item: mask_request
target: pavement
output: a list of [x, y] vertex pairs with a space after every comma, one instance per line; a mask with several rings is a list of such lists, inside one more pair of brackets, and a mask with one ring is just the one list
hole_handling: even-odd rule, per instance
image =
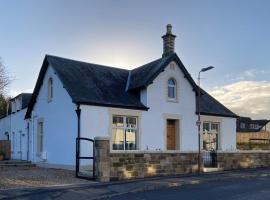
[[208, 184], [216, 182], [225, 182], [231, 180], [241, 180], [261, 178], [265, 178], [269, 180], [270, 176], [270, 168], [265, 168], [263, 169], [250, 169], [230, 171], [220, 172], [215, 172], [204, 174], [195, 174], [183, 175], [167, 177], [160, 177], [137, 180], [117, 182], [104, 183], [92, 182], [84, 184], [64, 185], [36, 188], [14, 189], [0, 190], [0, 199], [37, 199], [41, 200], [46, 199], [74, 199], [78, 200], [85, 199], [90, 199], [114, 198], [118, 196], [133, 194], [140, 192], [151, 191], [158, 191], [166, 189], [179, 188], [194, 185], [201, 185]]

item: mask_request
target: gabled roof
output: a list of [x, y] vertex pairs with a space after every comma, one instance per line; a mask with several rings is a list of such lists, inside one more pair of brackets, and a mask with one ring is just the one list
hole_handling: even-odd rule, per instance
[[[208, 115], [219, 116], [236, 118], [238, 117], [237, 115], [227, 108], [213, 97], [205, 91], [202, 89], [201, 88], [200, 105], [200, 113], [203, 115]], [[196, 111], [198, 114], [198, 95], [196, 98]]]
[[189, 73], [188, 72], [179, 58], [176, 53], [174, 53], [170, 55], [156, 60], [135, 69], [131, 70], [129, 83], [128, 84], [128, 91], [130, 91], [140, 89], [146, 87], [153, 82], [153, 81], [165, 68], [170, 62], [175, 61], [185, 76], [192, 86], [195, 91], [196, 89], [196, 84]]
[[129, 71], [124, 69], [110, 67], [106, 66], [83, 62], [58, 57], [54, 56], [46, 55], [38, 78], [28, 110], [26, 114], [26, 118], [29, 118], [45, 75], [47, 69], [49, 65], [52, 66], [59, 78], [62, 82], [65, 89], [66, 89], [72, 100], [76, 104], [97, 105], [99, 106], [116, 107], [145, 110], [149, 109], [141, 103], [138, 93], [134, 92], [126, 93], [126, 87]]
[[[72, 100], [76, 104], [81, 104], [103, 106], [145, 110], [149, 109], [140, 102], [140, 89], [148, 86], [165, 68], [171, 61], [175, 61], [184, 74], [185, 77], [191, 85], [196, 94], [198, 87], [182, 63], [178, 56], [174, 53], [166, 57], [161, 58], [135, 69], [129, 70], [82, 62], [54, 56], [46, 55], [42, 66], [39, 75], [25, 118], [29, 118], [30, 116], [40, 89], [42, 85], [45, 74], [49, 65], [52, 66]], [[230, 117], [236, 117], [236, 115], [204, 91], [202, 91], [201, 100], [201, 114]]]

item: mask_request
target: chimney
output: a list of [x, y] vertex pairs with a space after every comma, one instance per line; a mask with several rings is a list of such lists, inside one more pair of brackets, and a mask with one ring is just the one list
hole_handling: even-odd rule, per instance
[[166, 34], [162, 36], [163, 40], [163, 53], [162, 57], [165, 57], [173, 53], [174, 53], [175, 44], [175, 40], [176, 36], [172, 34], [172, 25], [170, 24], [167, 25], [167, 30]]

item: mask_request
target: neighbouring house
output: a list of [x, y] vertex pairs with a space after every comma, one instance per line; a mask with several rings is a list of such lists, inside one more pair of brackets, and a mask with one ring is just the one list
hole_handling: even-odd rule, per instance
[[238, 149], [250, 149], [254, 148], [259, 149], [270, 149], [270, 120], [264, 119], [258, 120], [254, 120], [248, 117], [239, 117], [237, 120], [237, 143]]
[[[97, 136], [105, 136], [110, 138], [110, 150], [114, 152], [149, 151], [184, 152], [198, 150], [198, 129], [196, 125], [198, 101], [198, 87], [174, 50], [176, 36], [172, 34], [171, 25], [167, 25], [167, 32], [163, 37], [163, 57], [131, 70], [118, 68], [83, 62], [49, 55], [45, 56], [25, 117], [25, 125], [28, 124], [29, 130], [29, 145], [28, 159], [36, 163], [50, 166], [69, 167], [75, 167], [76, 137], [93, 138]], [[236, 150], [236, 115], [202, 89], [201, 94], [201, 145], [202, 149], [209, 150], [213, 149], [220, 150]], [[87, 156], [93, 154], [89, 144], [84, 143], [80, 146], [82, 155]], [[85, 165], [90, 163], [84, 161]]]
[[29, 101], [30, 101], [31, 95], [30, 93], [22, 93], [11, 99], [9, 103], [9, 107], [7, 110], [7, 115], [2, 117], [0, 120], [0, 135], [3, 135], [0, 139], [1, 140], [10, 140], [11, 142], [11, 158], [14, 159], [25, 160], [29, 160], [29, 148], [30, 144], [29, 125], [24, 119]]

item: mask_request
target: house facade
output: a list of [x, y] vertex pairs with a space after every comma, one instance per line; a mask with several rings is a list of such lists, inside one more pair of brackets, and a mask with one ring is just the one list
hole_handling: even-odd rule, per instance
[[[172, 34], [171, 26], [167, 25], [167, 33], [163, 37], [163, 54], [161, 58], [131, 70], [117, 68], [82, 62], [54, 56], [46, 55], [32, 96], [26, 112], [24, 123], [29, 124], [29, 131], [31, 146], [29, 160], [45, 165], [56, 165], [60, 167], [74, 167], [75, 163], [76, 147], [76, 137], [94, 138], [98, 136], [110, 138], [110, 150], [116, 152], [147, 151], [155, 151], [182, 152], [198, 150], [198, 130], [196, 123], [198, 116], [198, 87], [177, 55], [174, 51], [174, 42], [176, 36]], [[201, 148], [207, 150], [236, 150], [236, 115], [202, 89], [201, 91], [201, 104], [200, 108], [201, 118]], [[86, 143], [82, 143], [80, 147], [82, 156], [92, 155], [92, 148]], [[84, 162], [85, 166], [90, 163]]]
[[10, 140], [11, 142], [11, 159], [26, 160], [30, 160], [30, 145], [31, 143], [29, 131], [29, 125], [24, 119], [29, 101], [30, 101], [31, 95], [30, 93], [22, 93], [11, 99], [9, 103], [9, 107], [7, 111], [7, 115], [5, 116], [0, 119], [0, 136], [1, 134], [0, 140]]

